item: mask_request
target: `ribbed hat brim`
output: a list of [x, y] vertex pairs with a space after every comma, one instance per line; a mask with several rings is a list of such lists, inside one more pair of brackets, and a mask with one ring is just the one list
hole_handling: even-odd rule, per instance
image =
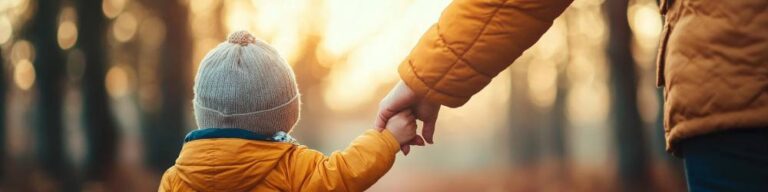
[[258, 134], [270, 135], [276, 132], [281, 131], [289, 132], [295, 125], [299, 118], [299, 107], [300, 103], [299, 94], [295, 97], [284, 104], [271, 109], [241, 114], [224, 114], [218, 111], [210, 109], [204, 106], [194, 103], [194, 111], [198, 128], [237, 128], [249, 130]]

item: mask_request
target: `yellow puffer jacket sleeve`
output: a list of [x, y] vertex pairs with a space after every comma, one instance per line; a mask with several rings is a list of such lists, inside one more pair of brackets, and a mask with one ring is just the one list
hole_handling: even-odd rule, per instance
[[182, 182], [176, 175], [175, 169], [168, 169], [162, 176], [160, 185], [158, 189], [158, 192], [180, 191], [180, 189], [173, 188], [175, 182], [176, 183], [180, 183]]
[[572, 0], [454, 0], [443, 12], [438, 22], [427, 31], [399, 68], [399, 72], [403, 81], [423, 99], [427, 101], [451, 107], [458, 107], [467, 102], [471, 96], [478, 92], [490, 82], [492, 78], [507, 67], [528, 48], [534, 44], [551, 25], [553, 20], [560, 15]]
[[333, 152], [328, 158], [318, 151], [312, 150], [302, 146], [294, 152], [290, 158], [289, 173], [291, 176], [291, 185], [292, 191], [363, 191], [371, 186], [389, 170], [394, 162], [395, 156], [399, 149], [399, 145], [393, 135], [387, 130], [380, 132], [373, 130], [369, 130], [354, 140], [348, 148], [342, 151]]

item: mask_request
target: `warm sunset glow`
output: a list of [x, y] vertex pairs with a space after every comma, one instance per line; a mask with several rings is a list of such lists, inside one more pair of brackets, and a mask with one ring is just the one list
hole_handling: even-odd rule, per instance
[[[593, 0], [557, 1], [571, 4], [566, 8], [545, 8], [536, 0], [509, 1], [501, 4], [483, 0], [103, 0], [83, 6], [80, 0], [47, 1], [39, 0], [0, 0], [0, 63], [8, 88], [1, 91], [5, 109], [0, 109], [6, 142], [2, 172], [12, 176], [0, 181], [0, 191], [50, 191], [74, 189], [88, 191], [162, 191], [174, 173], [163, 174], [195, 145], [184, 141], [185, 135], [204, 128], [235, 128], [253, 130], [250, 126], [202, 125], [193, 100], [199, 96], [199, 64], [217, 45], [233, 45], [226, 40], [232, 32], [243, 30], [274, 48], [290, 67], [294, 75], [289, 78], [276, 69], [226, 74], [222, 83], [250, 86], [265, 82], [293, 80], [300, 95], [299, 120], [288, 133], [303, 145], [327, 156], [345, 148], [366, 157], [386, 138], [387, 152], [393, 136], [402, 141], [405, 134], [390, 122], [379, 135], [379, 111], [389, 103], [381, 100], [406, 96], [402, 110], [412, 110], [417, 135], [428, 136], [425, 102], [439, 108], [432, 145], [412, 146], [408, 157], [401, 150], [385, 176], [362, 175], [376, 181], [367, 191], [614, 191], [637, 188], [644, 191], [686, 191], [682, 167], [665, 154], [664, 103], [663, 88], [656, 87], [656, 57], [663, 23], [657, 0]], [[389, 91], [402, 79], [397, 68], [411, 57], [416, 75], [407, 83], [417, 94]], [[252, 67], [250, 49], [237, 49], [214, 67]], [[230, 93], [278, 99], [285, 89]], [[469, 99], [459, 107], [437, 106], [448, 98]], [[633, 68], [636, 82], [629, 84], [618, 72]], [[424, 47], [415, 47], [431, 26], [440, 34], [427, 36]], [[88, 26], [83, 16], [101, 17], [101, 25]], [[249, 123], [259, 129], [275, 124], [268, 119]], [[668, 47], [682, 46], [673, 37]], [[241, 105], [253, 105], [253, 101], [234, 101]], [[216, 170], [215, 162], [202, 162]], [[620, 97], [631, 93], [637, 100]], [[342, 162], [354, 166], [362, 161]], [[471, 66], [456, 64], [455, 59]]]
[[[437, 21], [442, 11], [452, 1], [448, 0], [384, 1], [345, 1], [341, 0], [303, 1], [236, 0], [219, 2], [202, 0], [189, 0], [190, 18], [190, 27], [194, 41], [193, 56], [195, 65], [228, 34], [236, 30], [248, 30], [257, 37], [273, 45], [294, 68], [298, 75], [316, 75], [320, 80], [300, 76], [299, 79], [310, 79], [313, 83], [299, 82], [309, 93], [307, 107], [333, 114], [350, 114], [375, 109], [380, 98], [399, 78], [397, 68], [426, 30]], [[459, 127], [484, 127], [488, 129], [472, 131], [492, 134], [510, 126], [507, 121], [511, 98], [523, 98], [545, 114], [555, 106], [558, 94], [564, 94], [563, 107], [570, 141], [583, 144], [572, 149], [576, 160], [591, 165], [597, 165], [607, 161], [602, 155], [595, 161], [595, 154], [605, 154], [609, 148], [597, 148], [592, 145], [608, 146], [610, 142], [606, 124], [611, 105], [605, 47], [609, 31], [605, 17], [603, 0], [576, 1], [566, 12], [567, 17], [558, 18], [545, 35], [512, 68], [516, 73], [504, 72], [462, 108], [442, 112], [444, 128], [440, 131], [459, 133], [472, 132]], [[527, 95], [520, 95], [519, 89], [527, 89]], [[558, 93], [561, 87], [564, 93]]]
[[[299, 45], [304, 41], [307, 36], [314, 33], [312, 28], [313, 23], [316, 25], [321, 22], [312, 14], [311, 5], [316, 3], [312, 1], [263, 1], [259, 0], [245, 1], [231, 1], [224, 4], [226, 14], [223, 21], [225, 25], [227, 34], [239, 30], [248, 30], [254, 33], [256, 37], [270, 43], [291, 65], [295, 65], [295, 60], [302, 48]], [[191, 8], [193, 12], [198, 12], [199, 6], [206, 4], [194, 0]]]
[[[350, 110], [361, 104], [375, 103], [376, 98], [369, 96], [378, 90], [398, 80], [397, 67], [407, 55], [418, 40], [421, 34], [438, 19], [440, 13], [448, 2], [444, 0], [437, 4], [420, 1], [403, 8], [398, 6], [394, 1], [384, 1], [351, 3], [338, 1], [329, 1], [326, 5], [329, 11], [324, 39], [322, 43], [320, 54], [329, 54], [324, 56], [328, 58], [347, 58], [333, 65], [324, 98], [327, 106], [337, 110]], [[397, 16], [389, 15], [394, 12], [401, 12]]]
[[[299, 54], [309, 51], [315, 51], [321, 65], [329, 68], [330, 73], [323, 83], [326, 87], [322, 98], [330, 109], [337, 110], [358, 110], [362, 104], [370, 104], [375, 100], [374, 95], [384, 87], [396, 81], [398, 76], [396, 69], [423, 32], [437, 20], [442, 10], [451, 1], [416, 1], [409, 3], [402, 1], [341, 1], [337, 0], [321, 1], [270, 1], [260, 0], [244, 1], [223, 1], [223, 23], [227, 33], [243, 29], [251, 31], [259, 38], [271, 44], [293, 66]], [[202, 36], [196, 41], [195, 58], [200, 58], [219, 41]], [[211, 2], [191, 0], [190, 9], [196, 19], [198, 15], [206, 15], [210, 8], [215, 6]], [[302, 45], [312, 36], [316, 36], [321, 40], [316, 50], [305, 50]], [[199, 28], [194, 33], [209, 34], [208, 29]], [[195, 30], [200, 26], [191, 25]], [[208, 22], [201, 18], [200, 22]]]
[[251, 17], [248, 11], [254, 8], [246, 1], [240, 1], [231, 1], [225, 4], [225, 9], [228, 14], [226, 16], [226, 26], [228, 30], [228, 34], [235, 31], [240, 30], [249, 30], [252, 22], [253, 17]]

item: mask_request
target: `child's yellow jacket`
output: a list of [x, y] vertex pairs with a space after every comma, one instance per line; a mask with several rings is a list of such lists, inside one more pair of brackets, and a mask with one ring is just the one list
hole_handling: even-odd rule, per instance
[[159, 191], [363, 191], [372, 185], [390, 169], [395, 160], [395, 156], [399, 149], [399, 145], [393, 135], [387, 130], [380, 132], [373, 130], [369, 130], [354, 140], [348, 148], [343, 151], [333, 153], [328, 157], [317, 151], [309, 149], [305, 146], [281, 142], [275, 142], [230, 138], [199, 139], [185, 143], [175, 164], [165, 172], [162, 178]]

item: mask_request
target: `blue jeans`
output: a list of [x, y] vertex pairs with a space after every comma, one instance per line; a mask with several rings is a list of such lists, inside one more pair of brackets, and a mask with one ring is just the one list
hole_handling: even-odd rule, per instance
[[686, 139], [680, 143], [685, 165], [685, 172], [689, 191], [697, 192], [720, 191], [768, 191], [768, 127], [759, 129], [737, 129], [709, 134]]

